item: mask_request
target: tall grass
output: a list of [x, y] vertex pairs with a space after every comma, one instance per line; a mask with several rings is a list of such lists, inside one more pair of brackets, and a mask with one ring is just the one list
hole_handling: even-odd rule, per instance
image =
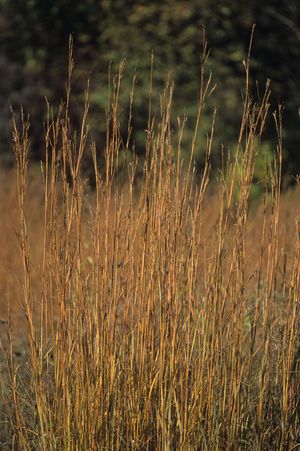
[[[112, 98], [106, 113], [107, 129], [104, 167], [99, 162], [98, 149], [88, 141], [88, 92], [79, 136], [73, 132], [69, 115], [71, 93], [69, 80], [65, 104], [55, 118], [49, 109], [45, 133], [45, 162], [42, 167], [43, 196], [42, 237], [33, 236], [29, 226], [27, 189], [30, 179], [28, 122], [24, 116], [20, 128], [14, 120], [13, 138], [16, 161], [19, 224], [18, 239], [22, 267], [20, 303], [26, 323], [25, 356], [19, 366], [15, 361], [12, 325], [7, 325], [8, 345], [5, 350], [9, 372], [9, 383], [4, 387], [6, 399], [10, 402], [11, 446], [15, 449], [73, 450], [120, 449], [154, 450], [189, 449], [294, 449], [299, 442], [299, 394], [297, 370], [299, 325], [299, 274], [300, 262], [299, 211], [292, 211], [294, 224], [293, 252], [288, 255], [280, 232], [282, 135], [280, 111], [274, 115], [278, 136], [278, 144], [273, 163], [266, 167], [265, 194], [261, 202], [262, 219], [257, 225], [256, 243], [249, 242], [248, 233], [254, 222], [249, 219], [249, 199], [257, 158], [269, 108], [269, 84], [259, 104], [252, 102], [248, 89], [249, 60], [245, 61], [246, 77], [243, 113], [235, 151], [228, 154], [219, 172], [216, 222], [209, 239], [205, 233], [206, 209], [211, 201], [210, 167], [215, 121], [214, 114], [207, 139], [205, 164], [201, 176], [195, 171], [194, 158], [206, 100], [213, 90], [210, 77], [205, 75], [206, 51], [205, 47], [200, 79], [198, 118], [188, 160], [181, 145], [185, 124], [184, 119], [178, 119], [177, 138], [171, 125], [173, 86], [168, 83], [160, 99], [161, 113], [159, 118], [152, 116], [150, 87], [149, 117], [145, 143], [145, 159], [128, 158], [132, 114], [129, 118], [127, 145], [121, 140], [119, 102], [123, 66], [114, 81]], [[83, 175], [82, 166], [85, 154], [90, 152], [93, 158], [95, 190], [91, 191]], [[41, 256], [33, 263], [32, 248], [35, 239], [40, 239]], [[126, 182], [120, 183], [120, 159], [125, 160]], [[260, 248], [258, 258], [251, 259], [252, 246]]]

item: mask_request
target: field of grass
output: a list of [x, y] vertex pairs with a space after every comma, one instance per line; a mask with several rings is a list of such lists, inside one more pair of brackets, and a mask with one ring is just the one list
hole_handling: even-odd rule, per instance
[[[100, 163], [97, 149], [88, 140], [88, 102], [84, 109], [81, 133], [76, 136], [69, 119], [69, 88], [65, 104], [57, 117], [52, 117], [50, 109], [45, 130], [45, 161], [39, 169], [29, 162], [28, 124], [24, 117], [21, 125], [15, 125], [13, 139], [17, 167], [10, 172], [1, 173], [0, 321], [1, 346], [0, 373], [1, 392], [0, 449], [85, 450], [191, 450], [238, 449], [253, 450], [296, 449], [299, 443], [300, 381], [298, 376], [300, 249], [299, 185], [282, 194], [281, 168], [282, 148], [280, 111], [274, 115], [278, 133], [278, 144], [271, 162], [266, 161], [265, 178], [260, 181], [263, 193], [259, 199], [251, 200], [254, 173], [269, 107], [267, 89], [259, 104], [254, 104], [248, 96], [248, 65], [247, 61], [243, 116], [235, 150], [226, 155], [217, 176], [211, 174], [210, 162], [213, 146], [214, 116], [206, 147], [206, 162], [200, 175], [194, 168], [194, 159], [206, 97], [211, 92], [210, 80], [202, 72], [195, 135], [189, 150], [181, 148], [185, 120], [179, 118], [177, 131], [171, 127], [172, 85], [168, 85], [161, 97], [161, 117], [152, 117], [150, 100], [148, 125], [145, 135], [145, 159], [136, 160], [119, 133], [120, 114], [118, 104], [121, 77], [114, 79], [113, 95], [106, 115], [107, 135], [104, 164]], [[83, 160], [89, 152], [93, 158], [95, 187], [91, 188], [82, 171]], [[129, 117], [128, 134], [132, 131]]]

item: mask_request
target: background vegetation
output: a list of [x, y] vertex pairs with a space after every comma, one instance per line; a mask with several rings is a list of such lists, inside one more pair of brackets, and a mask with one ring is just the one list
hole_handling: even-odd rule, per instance
[[[32, 119], [30, 134], [33, 157], [39, 160], [42, 156], [43, 124], [39, 119], [46, 115], [45, 97], [58, 106], [65, 90], [66, 65], [68, 36], [72, 34], [74, 41], [75, 60], [78, 64], [74, 75], [72, 112], [73, 126], [78, 129], [80, 121], [80, 109], [78, 105], [87, 76], [91, 77], [90, 122], [98, 146], [103, 149], [105, 128], [104, 111], [107, 100], [107, 90], [108, 68], [111, 63], [111, 74], [116, 73], [121, 59], [126, 59], [121, 102], [123, 116], [128, 115], [128, 99], [131, 88], [133, 75], [137, 72], [134, 112], [135, 125], [131, 145], [137, 153], [143, 152], [144, 131], [147, 124], [147, 117], [144, 105], [148, 94], [148, 84], [151, 53], [154, 52], [154, 77], [153, 90], [158, 93], [169, 75], [175, 82], [175, 100], [173, 108], [172, 125], [176, 124], [176, 116], [184, 114], [188, 117], [187, 130], [184, 139], [186, 145], [193, 128], [197, 106], [202, 27], [206, 28], [211, 51], [210, 63], [216, 85], [214, 97], [209, 102], [207, 113], [218, 107], [215, 145], [218, 150], [214, 157], [214, 165], [220, 162], [220, 145], [232, 146], [239, 125], [241, 88], [244, 69], [242, 62], [247, 55], [252, 25], [256, 24], [252, 56], [251, 82], [253, 95], [258, 98], [264, 90], [266, 79], [272, 78], [272, 90], [270, 101], [274, 110], [280, 102], [284, 104], [284, 173], [291, 175], [297, 173], [300, 161], [299, 152], [300, 137], [298, 111], [300, 103], [300, 89], [298, 81], [300, 77], [300, 9], [299, 2], [291, 0], [216, 1], [212, 0], [187, 1], [179, 0], [156, 1], [90, 0], [83, 2], [64, 0], [48, 2], [40, 0], [1, 0], [0, 21], [0, 44], [1, 48], [0, 69], [1, 80], [0, 95], [0, 149], [2, 158], [9, 159], [11, 113], [8, 107], [22, 104]], [[207, 127], [203, 127], [197, 152], [198, 164], [203, 165], [205, 134]], [[272, 147], [274, 132], [270, 121], [268, 131], [264, 139], [268, 148]], [[155, 96], [156, 102], [153, 107], [155, 111], [159, 111], [159, 96]], [[94, 127], [97, 121], [97, 132]]]

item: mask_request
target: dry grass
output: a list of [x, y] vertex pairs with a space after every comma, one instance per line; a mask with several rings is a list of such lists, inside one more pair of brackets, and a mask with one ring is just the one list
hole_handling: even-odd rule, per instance
[[[210, 79], [202, 72], [197, 123], [188, 162], [184, 163], [181, 142], [185, 121], [178, 121], [178, 137], [174, 141], [171, 128], [172, 85], [168, 85], [161, 98], [161, 118], [153, 120], [150, 103], [145, 158], [141, 180], [136, 177], [137, 160], [128, 161], [126, 183], [120, 184], [118, 174], [120, 154], [128, 152], [120, 137], [118, 100], [121, 74], [115, 79], [112, 105], [107, 114], [107, 137], [104, 168], [99, 167], [96, 148], [87, 144], [87, 103], [84, 110], [81, 134], [76, 138], [72, 131], [68, 115], [70, 92], [58, 118], [49, 117], [45, 137], [45, 162], [41, 176], [28, 162], [28, 125], [24, 119], [22, 129], [14, 128], [16, 172], [3, 178], [1, 199], [1, 235], [6, 238], [0, 250], [1, 280], [1, 318], [9, 322], [1, 324], [3, 351], [7, 361], [8, 375], [2, 363], [2, 399], [6, 409], [2, 417], [2, 448], [58, 450], [135, 449], [161, 450], [176, 449], [294, 449], [299, 442], [297, 351], [299, 331], [299, 270], [300, 258], [298, 188], [281, 196], [281, 148], [280, 114], [274, 116], [278, 129], [278, 146], [275, 152], [275, 164], [266, 170], [266, 194], [249, 212], [249, 197], [258, 152], [268, 110], [268, 88], [260, 104], [253, 104], [248, 95], [248, 65], [247, 61], [244, 110], [236, 151], [219, 174], [218, 189], [210, 188], [210, 158], [213, 142], [214, 117], [207, 143], [205, 169], [200, 177], [194, 172], [194, 154], [206, 97], [210, 91]], [[96, 184], [95, 191], [90, 190], [81, 172], [85, 152], [92, 152]]]

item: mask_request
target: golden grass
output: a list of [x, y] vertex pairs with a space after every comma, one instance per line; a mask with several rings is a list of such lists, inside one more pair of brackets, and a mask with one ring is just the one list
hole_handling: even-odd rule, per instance
[[[297, 354], [299, 330], [299, 272], [300, 258], [298, 189], [281, 195], [281, 146], [280, 113], [274, 116], [279, 131], [274, 167], [266, 169], [266, 195], [249, 210], [249, 195], [268, 108], [268, 87], [260, 104], [252, 104], [248, 94], [248, 65], [246, 61], [246, 85], [243, 116], [236, 151], [219, 174], [218, 184], [210, 182], [210, 159], [213, 143], [214, 117], [207, 143], [205, 167], [200, 177], [194, 171], [194, 155], [206, 97], [210, 91], [210, 79], [202, 72], [196, 129], [187, 164], [180, 144], [185, 121], [178, 121], [178, 136], [175, 147], [171, 128], [172, 86], [168, 85], [161, 98], [161, 117], [155, 121], [149, 107], [149, 121], [146, 136], [146, 156], [141, 178], [136, 180], [136, 159], [128, 161], [126, 183], [120, 184], [118, 176], [120, 154], [127, 151], [120, 137], [118, 100], [121, 74], [115, 80], [112, 107], [107, 113], [107, 136], [104, 167], [99, 167], [96, 148], [87, 144], [87, 103], [84, 110], [81, 134], [76, 138], [71, 128], [68, 112], [70, 89], [64, 106], [58, 118], [48, 120], [45, 135], [45, 162], [41, 175], [28, 163], [28, 126], [24, 118], [22, 129], [14, 128], [16, 171], [8, 176], [1, 174], [5, 191], [1, 195], [1, 235], [6, 237], [0, 252], [1, 317], [9, 323], [0, 325], [7, 333], [2, 342], [9, 373], [8, 383], [3, 375], [2, 398], [6, 404], [8, 444], [16, 449], [72, 450], [121, 449], [154, 450], [185, 449], [293, 449], [299, 441]], [[86, 152], [92, 152], [96, 185], [92, 192], [81, 173], [82, 162]], [[21, 334], [25, 353], [20, 363], [14, 352]]]

